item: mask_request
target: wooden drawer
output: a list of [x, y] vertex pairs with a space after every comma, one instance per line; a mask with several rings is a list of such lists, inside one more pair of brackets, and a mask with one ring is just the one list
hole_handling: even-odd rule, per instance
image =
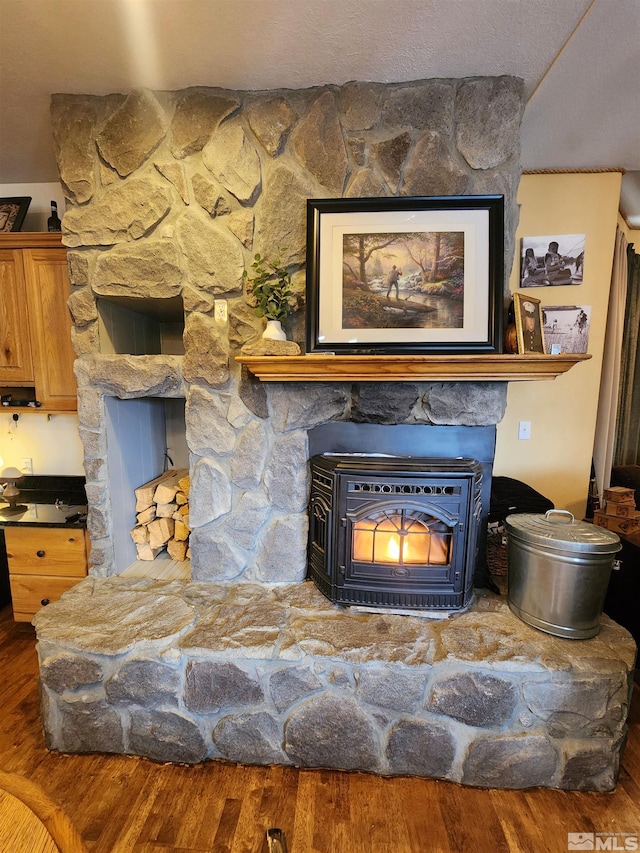
[[62, 594], [82, 579], [78, 577], [43, 576], [15, 575], [11, 573], [10, 581], [14, 621], [30, 621], [38, 610], [47, 603], [54, 601], [60, 598]]
[[10, 575], [17, 574], [83, 577], [87, 572], [87, 565], [84, 529], [67, 528], [22, 527], [5, 527], [6, 548]]

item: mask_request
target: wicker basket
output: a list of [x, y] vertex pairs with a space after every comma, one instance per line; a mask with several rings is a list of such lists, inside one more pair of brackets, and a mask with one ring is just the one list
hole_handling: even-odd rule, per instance
[[496, 530], [490, 529], [487, 534], [487, 563], [489, 574], [496, 576], [506, 576], [508, 567], [507, 546], [506, 534], [502, 525]]

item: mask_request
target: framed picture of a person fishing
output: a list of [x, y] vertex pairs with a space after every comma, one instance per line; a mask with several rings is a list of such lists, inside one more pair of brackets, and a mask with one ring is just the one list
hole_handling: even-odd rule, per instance
[[477, 196], [334, 199], [310, 199], [307, 203], [307, 314], [306, 344], [308, 353], [378, 354], [499, 353], [502, 349], [504, 199], [501, 195]]

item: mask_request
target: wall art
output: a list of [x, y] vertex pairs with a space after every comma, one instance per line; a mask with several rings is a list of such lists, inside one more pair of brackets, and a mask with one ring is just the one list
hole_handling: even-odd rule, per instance
[[553, 236], [529, 237], [522, 238], [521, 272], [520, 285], [523, 288], [545, 286], [573, 285], [581, 284], [583, 279], [585, 235], [580, 234]]
[[503, 275], [503, 196], [472, 196], [339, 199], [310, 199], [307, 203], [307, 352], [362, 353], [500, 353], [502, 344]]
[[545, 353], [545, 344], [543, 326], [543, 320], [541, 303], [538, 299], [516, 292], [513, 297], [514, 301], [514, 310], [518, 347], [518, 353]]
[[588, 348], [591, 314], [591, 306], [562, 305], [564, 306], [543, 306], [542, 310], [543, 314], [544, 334], [547, 353], [551, 353], [554, 348], [560, 353], [588, 353]]
[[16, 232], [20, 230], [31, 201], [31, 197], [9, 197], [7, 198], [0, 198], [0, 232]]

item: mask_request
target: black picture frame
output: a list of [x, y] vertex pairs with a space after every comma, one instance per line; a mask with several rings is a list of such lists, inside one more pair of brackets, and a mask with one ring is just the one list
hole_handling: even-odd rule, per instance
[[[308, 199], [307, 204], [306, 353], [379, 354], [502, 353], [504, 290], [504, 197], [500, 195], [463, 196]], [[402, 257], [410, 258], [411, 274], [404, 274], [392, 260]], [[424, 282], [430, 250], [433, 263], [429, 274], [430, 282]], [[387, 283], [396, 275], [396, 279], [383, 297]], [[447, 277], [437, 280], [446, 267]], [[443, 243], [448, 253], [443, 256]]]
[[9, 197], [5, 198], [0, 198], [0, 233], [15, 232], [20, 231], [25, 217], [31, 201], [33, 197]]

